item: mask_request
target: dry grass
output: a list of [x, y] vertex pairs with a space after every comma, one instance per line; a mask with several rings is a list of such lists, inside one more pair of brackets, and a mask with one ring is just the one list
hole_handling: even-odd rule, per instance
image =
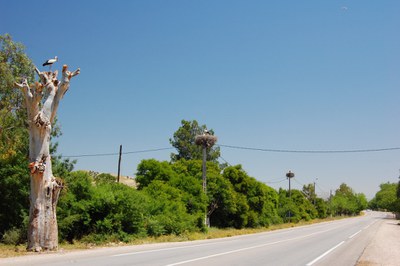
[[8, 257], [19, 256], [28, 254], [28, 252], [26, 250], [26, 245], [17, 245], [19, 246], [10, 245], [0, 244], [0, 258], [4, 258]]
[[120, 182], [131, 187], [137, 188], [137, 184], [133, 178], [126, 177], [124, 176], [120, 176]]
[[[168, 242], [176, 242], [200, 240], [221, 238], [265, 232], [277, 230], [312, 224], [346, 218], [347, 217], [333, 217], [335, 218], [318, 219], [307, 221], [303, 221], [295, 224], [291, 223], [273, 225], [267, 228], [229, 229], [223, 229], [211, 228], [205, 233], [198, 232], [188, 233], [176, 236], [177, 235], [169, 235], [157, 237], [149, 237], [137, 239], [127, 243], [106, 243], [99, 245], [88, 243], [84, 243], [76, 241], [74, 244], [60, 244], [59, 249], [65, 251], [84, 249], [89, 249], [99, 247], [101, 247], [131, 245], [135, 245]], [[0, 258], [18, 256], [32, 254], [26, 251], [26, 245], [20, 245], [16, 246], [0, 244]]]

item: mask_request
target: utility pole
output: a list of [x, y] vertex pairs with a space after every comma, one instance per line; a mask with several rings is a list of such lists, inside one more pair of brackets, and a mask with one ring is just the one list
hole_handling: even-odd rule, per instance
[[[286, 175], [287, 179], [288, 177], [289, 183], [289, 198], [291, 202], [291, 178], [293, 178], [295, 176], [293, 172], [289, 171]], [[289, 223], [291, 220], [291, 212], [289, 209]]]
[[316, 183], [314, 180], [314, 194], [313, 201], [313, 205], [315, 205], [316, 191]]
[[331, 218], [332, 216], [332, 189], [330, 189], [329, 204], [330, 212]]
[[[195, 138], [195, 143], [200, 146], [202, 147], [203, 162], [202, 163], [202, 181], [203, 191], [206, 196], [207, 194], [206, 169], [207, 149], [207, 148], [211, 148], [216, 142], [217, 141], [217, 137], [210, 134], [208, 130], [205, 130], [202, 135], [197, 135]], [[205, 216], [204, 223], [206, 227], [210, 227], [210, 216], [212, 212], [213, 211], [209, 212], [207, 209], [205, 212]]]
[[313, 203], [314, 207], [316, 202], [316, 196], [317, 198], [316, 193], [316, 182], [318, 179], [317, 177], [314, 182], [314, 192]]
[[293, 174], [290, 170], [286, 175], [286, 176], [289, 181], [289, 198], [291, 198], [291, 178], [295, 177], [294, 176], [294, 172]]
[[121, 163], [122, 151], [122, 145], [120, 145], [119, 154], [118, 168], [117, 181], [119, 184], [120, 180], [120, 167]]
[[206, 172], [206, 168], [207, 150], [207, 146], [205, 145], [203, 145], [202, 154], [203, 154], [202, 167], [202, 185], [203, 191], [206, 195], [207, 191]]

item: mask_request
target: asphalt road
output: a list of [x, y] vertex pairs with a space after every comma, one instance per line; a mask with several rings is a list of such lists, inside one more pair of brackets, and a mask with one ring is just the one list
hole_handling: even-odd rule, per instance
[[371, 240], [380, 224], [385, 220], [385, 214], [377, 212], [368, 212], [365, 216], [281, 230], [263, 233], [220, 239], [173, 243], [153, 244], [100, 249], [61, 253], [32, 255], [23, 257], [0, 259], [0, 265], [93, 265], [97, 266], [108, 265], [150, 265], [154, 266], [199, 265], [215, 266], [226, 265], [292, 265], [355, 265], [362, 252]]

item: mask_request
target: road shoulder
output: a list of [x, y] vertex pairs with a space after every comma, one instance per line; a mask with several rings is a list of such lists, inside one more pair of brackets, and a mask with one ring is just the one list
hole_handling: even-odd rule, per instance
[[394, 219], [394, 217], [390, 216], [382, 222], [377, 231], [374, 238], [366, 248], [357, 263], [357, 266], [370, 266], [379, 265], [392, 266], [399, 265], [400, 259], [400, 229], [399, 220]]

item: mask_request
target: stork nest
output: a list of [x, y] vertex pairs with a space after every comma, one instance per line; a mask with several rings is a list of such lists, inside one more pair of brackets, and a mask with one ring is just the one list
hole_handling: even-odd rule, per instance
[[195, 138], [195, 143], [198, 145], [209, 147], [212, 147], [217, 141], [217, 137], [212, 135], [204, 134], [202, 135], [197, 135]]

